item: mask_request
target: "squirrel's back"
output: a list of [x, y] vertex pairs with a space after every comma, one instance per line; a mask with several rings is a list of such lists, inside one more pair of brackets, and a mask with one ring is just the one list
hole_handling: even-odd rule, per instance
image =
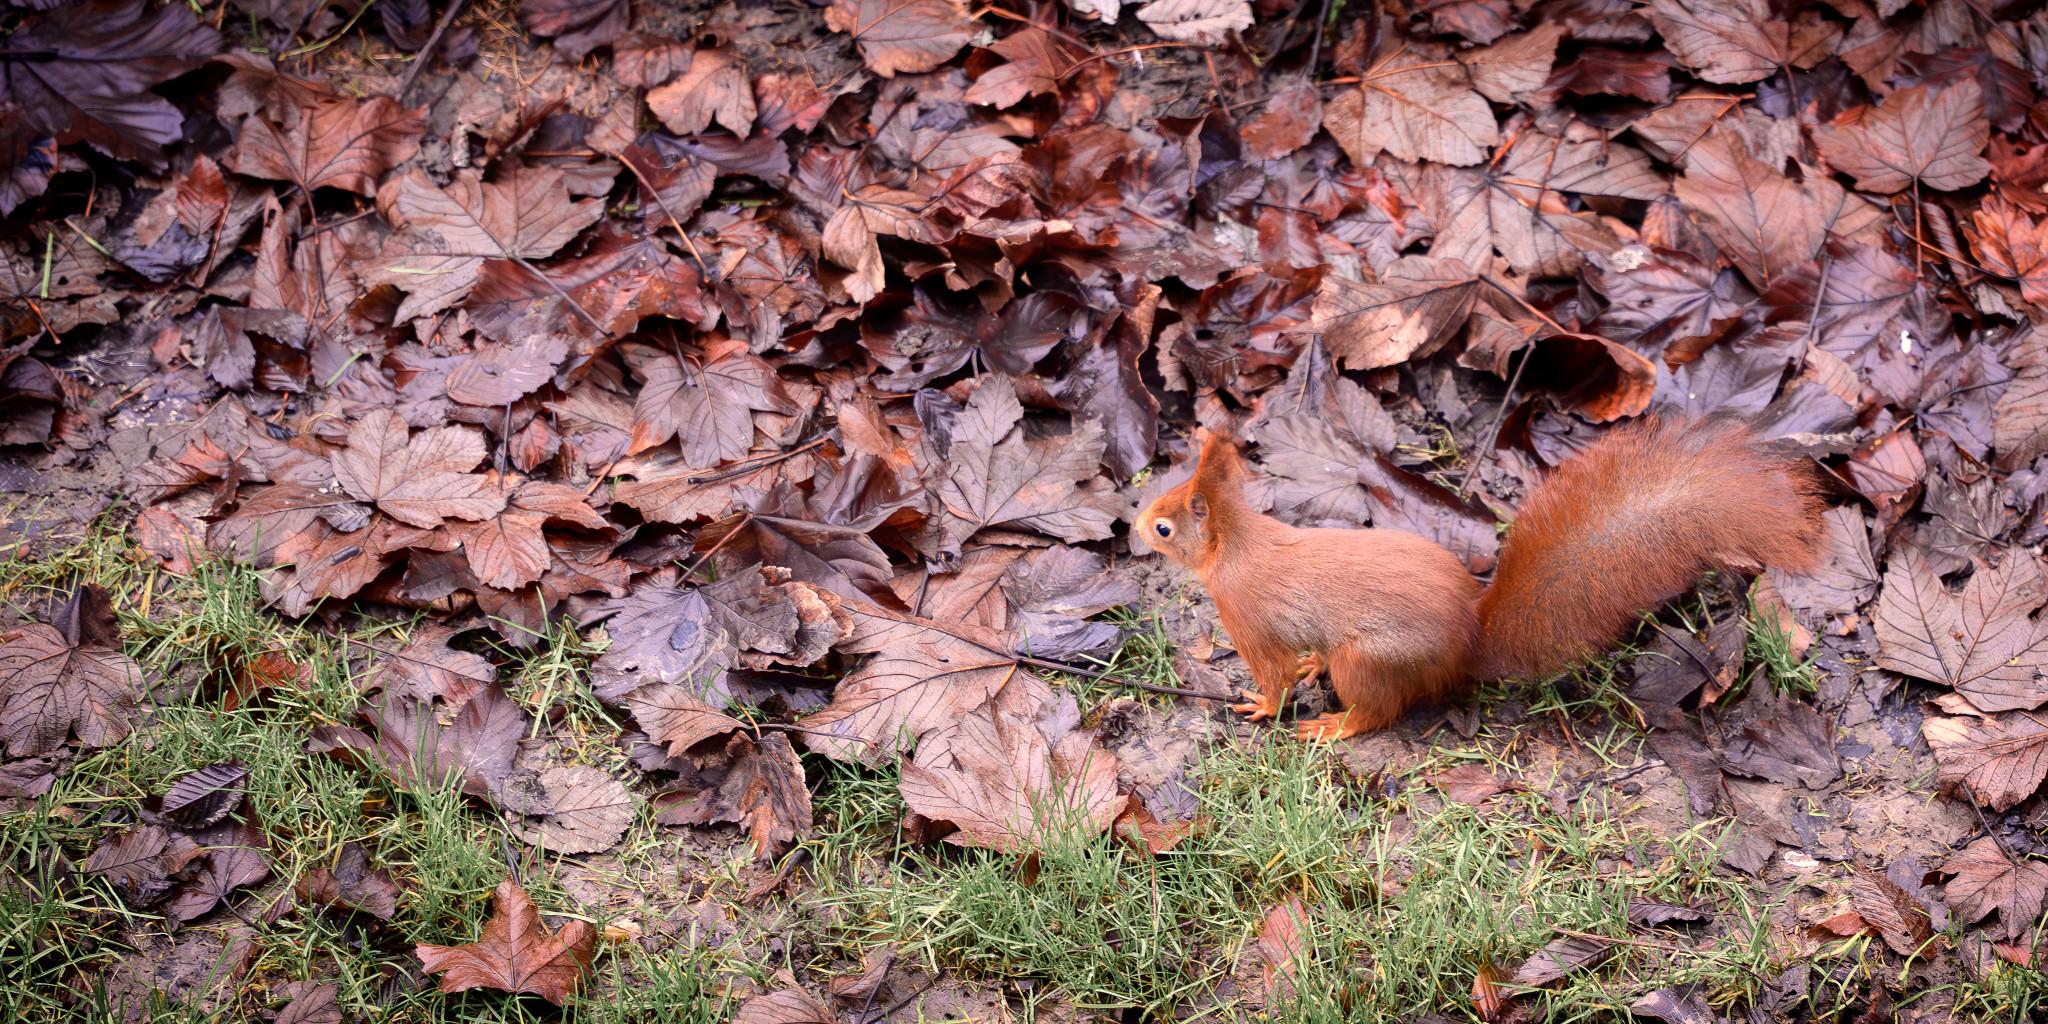
[[1475, 674], [1485, 678], [1543, 675], [1567, 667], [1610, 646], [1636, 617], [1692, 587], [1705, 570], [1774, 567], [1797, 573], [1811, 568], [1819, 555], [1822, 504], [1812, 472], [1793, 460], [1757, 451], [1745, 429], [1733, 423], [1672, 423], [1651, 420], [1616, 430], [1561, 466], [1527, 497], [1509, 531], [1494, 579], [1479, 602], [1480, 640]]

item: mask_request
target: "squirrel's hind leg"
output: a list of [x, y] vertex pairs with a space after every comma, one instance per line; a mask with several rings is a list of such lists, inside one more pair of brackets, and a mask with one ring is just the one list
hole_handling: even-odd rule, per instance
[[1328, 653], [1326, 661], [1333, 687], [1346, 710], [1298, 723], [1298, 736], [1305, 740], [1336, 740], [1390, 726], [1406, 709], [1405, 688], [1387, 678], [1383, 670], [1365, 653], [1353, 647], [1340, 647]]

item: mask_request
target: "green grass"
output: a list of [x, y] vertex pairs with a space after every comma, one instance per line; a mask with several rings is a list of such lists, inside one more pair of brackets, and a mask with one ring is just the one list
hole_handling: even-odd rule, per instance
[[[40, 800], [0, 818], [0, 1002], [11, 1021], [117, 1020], [92, 981], [129, 954], [124, 935], [164, 931], [156, 916], [124, 906], [103, 880], [75, 871], [94, 847], [181, 774], [229, 756], [248, 761], [252, 812], [272, 834], [275, 876], [288, 880], [354, 840], [407, 886], [389, 924], [304, 909], [260, 923], [275, 887], [235, 895], [233, 911], [255, 923], [256, 957], [244, 979], [216, 1004], [160, 1002], [144, 1017], [164, 1021], [255, 1020], [296, 979], [334, 980], [350, 1018], [389, 1021], [724, 1022], [747, 992], [771, 989], [785, 966], [815, 993], [883, 943], [897, 943], [897, 964], [1006, 994], [1022, 1021], [1064, 1005], [1096, 1014], [1136, 1009], [1153, 1018], [1380, 1022], [1431, 1009], [1468, 1019], [1473, 977], [1489, 964], [1511, 970], [1564, 929], [1645, 942], [1545, 990], [1520, 993], [1539, 1020], [1621, 1022], [1632, 1000], [1661, 986], [1694, 982], [1722, 1014], [1739, 1014], [1791, 961], [1771, 926], [1777, 896], [1716, 863], [1719, 818], [1663, 835], [1636, 820], [1620, 791], [1594, 785], [1575, 803], [1552, 798], [1575, 780], [1543, 777], [1524, 729], [1491, 719], [1469, 744], [1439, 732], [1434, 749], [1367, 782], [1353, 778], [1336, 752], [1269, 733], [1212, 749], [1191, 782], [1210, 825], [1155, 859], [1112, 837], [1067, 830], [1032, 858], [909, 841], [894, 768], [871, 770], [805, 757], [816, 791], [816, 828], [789, 904], [743, 905], [740, 896], [762, 880], [744, 853], [709, 862], [684, 856], [690, 833], [657, 827], [645, 812], [616, 851], [583, 869], [654, 906], [583, 906], [561, 884], [566, 862], [521, 843], [492, 812], [449, 789], [402, 787], [367, 769], [303, 753], [308, 729], [353, 721], [364, 642], [401, 643], [413, 622], [285, 623], [261, 608], [253, 572], [213, 562], [188, 581], [156, 572], [109, 529], [69, 553], [6, 564], [0, 595], [18, 608], [46, 608], [83, 579], [114, 588], [131, 655], [170, 681], [132, 741], [81, 757]], [[767, 913], [785, 947], [696, 936], [602, 946], [584, 999], [562, 1011], [538, 999], [477, 990], [453, 996], [393, 981], [418, 975], [414, 943], [466, 943], [480, 933], [509, 850], [542, 910], [600, 922], [626, 911], [654, 931], [667, 906], [710, 897], [740, 924]], [[567, 629], [532, 650], [492, 649], [510, 691], [546, 722], [556, 757], [619, 768], [618, 718], [590, 696], [584, 671], [594, 647]], [[1619, 682], [1627, 651], [1585, 670], [1514, 694], [1532, 716], [1568, 720], [1575, 745], [1608, 769], [1625, 769], [1649, 755]], [[1951, 1000], [1971, 1019], [2018, 1021], [2048, 1001], [2043, 974], [2010, 966], [1918, 996]], [[1856, 1006], [1871, 982], [1899, 983], [1902, 965], [1865, 940], [1822, 949], [1812, 999], [1823, 1015]], [[1293, 997], [1263, 1006], [1256, 941], [1269, 910], [1297, 897], [1309, 908]], [[237, 665], [272, 651], [314, 667], [312, 682], [228, 711], [221, 700]], [[1101, 668], [1121, 677], [1174, 686], [1173, 649], [1152, 617], [1129, 617], [1130, 641]], [[1428, 778], [1462, 762], [1523, 783], [1480, 808], [1445, 802]], [[1715, 911], [1711, 927], [1646, 934], [1625, 923], [1630, 898], [1685, 902]], [[1164, 708], [1164, 697], [1077, 676], [1066, 679], [1088, 709], [1129, 693]], [[1753, 634], [1749, 657], [1777, 673], [1774, 650]], [[240, 924], [229, 913], [187, 927], [219, 933]]]

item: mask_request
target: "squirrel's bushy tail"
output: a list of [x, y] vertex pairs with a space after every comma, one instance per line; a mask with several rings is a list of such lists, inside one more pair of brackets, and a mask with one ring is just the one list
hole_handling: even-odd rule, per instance
[[1745, 429], [1734, 423], [1668, 423], [1652, 420], [1616, 430], [1561, 466], [1528, 496], [1507, 536], [1493, 583], [1481, 597], [1477, 674], [1483, 678], [1545, 675], [1567, 667], [1612, 645], [1643, 610], [1649, 610], [1692, 587], [1707, 569], [1752, 570], [1767, 566], [1803, 573], [1819, 559], [1822, 503], [1812, 471], [1790, 459], [1758, 452]]

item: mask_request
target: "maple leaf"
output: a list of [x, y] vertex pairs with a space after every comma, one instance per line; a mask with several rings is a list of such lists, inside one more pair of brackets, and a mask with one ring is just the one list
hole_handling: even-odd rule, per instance
[[1315, 299], [1312, 322], [1337, 360], [1348, 369], [1366, 369], [1392, 365], [1433, 352], [1456, 335], [1473, 308], [1480, 286], [1476, 277], [1461, 260], [1408, 255], [1383, 270], [1378, 284], [1365, 284], [1334, 276], [1326, 277]]
[[1069, 45], [1058, 36], [1035, 26], [1027, 26], [995, 42], [990, 51], [1004, 58], [1006, 63], [987, 71], [968, 88], [963, 97], [969, 103], [1008, 108], [1032, 95], [1057, 93], [1060, 80], [1077, 62]]
[[2048, 304], [2048, 222], [2038, 225], [2020, 207], [1996, 195], [1986, 199], [1973, 216], [1973, 224], [1965, 224], [1965, 234], [1987, 270], [1994, 274], [2017, 280], [2020, 284], [2022, 297], [2033, 303]]
[[[228, 169], [254, 177], [291, 181], [308, 195], [320, 187], [335, 187], [373, 197], [384, 172], [416, 155], [425, 124], [425, 109], [405, 109], [390, 97], [376, 96], [362, 102], [306, 90], [298, 94], [303, 104], [283, 107], [284, 123], [279, 127], [257, 112], [244, 117], [239, 127], [236, 148], [227, 160]], [[225, 185], [220, 203], [225, 206]]]
[[632, 453], [640, 453], [680, 435], [683, 455], [691, 465], [709, 466], [746, 457], [754, 440], [753, 410], [792, 414], [797, 406], [770, 365], [737, 344], [720, 346], [687, 368], [673, 355], [647, 345], [625, 345], [621, 354], [645, 382], [636, 401]]
[[1724, 326], [1740, 317], [1746, 308], [1745, 296], [1732, 272], [1719, 271], [1689, 253], [1668, 249], [1631, 249], [1624, 260], [1589, 261], [1588, 276], [1592, 284], [1606, 296], [1610, 304], [1592, 324], [1593, 331], [1622, 341], [1643, 352], [1661, 353], [1669, 343], [1714, 335]]
[[1072, 695], [1056, 698], [1028, 674], [1023, 680], [1010, 680], [989, 704], [921, 737], [912, 763], [903, 767], [900, 791], [908, 808], [937, 822], [947, 822], [959, 829], [945, 837], [950, 844], [1026, 853], [1059, 835], [1099, 833], [1109, 828], [1123, 803], [1115, 788], [1117, 758], [1094, 744], [1093, 731], [1075, 730], [1081, 715]]
[[692, 755], [704, 777], [717, 780], [703, 791], [675, 793], [672, 797], [684, 797], [660, 813], [659, 821], [669, 824], [703, 824], [734, 821], [753, 838], [757, 860], [770, 861], [810, 834], [812, 822], [812, 805], [802, 766], [785, 734], [770, 731], [756, 739], [737, 731], [721, 748]]
[[1382, 150], [1406, 161], [1425, 160], [1461, 166], [1481, 163], [1499, 139], [1497, 122], [1485, 98], [1473, 89], [1468, 72], [1454, 61], [1435, 60], [1411, 44], [1390, 37], [1372, 67], [1362, 76], [1358, 89], [1344, 91], [1325, 105], [1322, 123], [1359, 168], [1368, 167]]
[[867, 68], [887, 79], [900, 72], [928, 72], [948, 60], [971, 40], [978, 27], [962, 0], [833, 0], [825, 15], [829, 28], [849, 34], [858, 45]]
[[2048, 665], [2048, 622], [2038, 622], [2028, 614], [2048, 600], [2048, 584], [2032, 554], [2024, 550], [2007, 551], [2000, 566], [1977, 569], [1959, 595], [1950, 593], [1920, 550], [1909, 548], [1895, 552], [1876, 609], [1879, 666], [1952, 686], [1981, 711], [2030, 710], [2048, 701], [2048, 686], [2039, 678]]
[[7, 40], [5, 53], [13, 55], [0, 64], [0, 86], [28, 125], [62, 145], [82, 140], [116, 159], [137, 160], [158, 168], [164, 164], [162, 148], [181, 139], [183, 119], [177, 108], [150, 88], [193, 69], [222, 50], [220, 33], [202, 24], [190, 8], [171, 4], [152, 9], [144, 0], [94, 0], [60, 6], [24, 21]]
[[506, 498], [503, 512], [475, 522], [449, 524], [450, 531], [461, 541], [472, 571], [480, 582], [502, 589], [516, 589], [539, 580], [551, 563], [551, 554], [541, 527], [551, 520], [563, 521], [594, 530], [608, 529], [611, 524], [585, 501], [579, 490], [531, 478], [517, 484]]
[[1251, 27], [1253, 18], [1250, 0], [1154, 0], [1140, 9], [1137, 16], [1161, 39], [1197, 46], [1221, 46], [1228, 43], [1232, 34]]
[[586, 921], [570, 920], [557, 932], [549, 932], [527, 893], [508, 875], [498, 886], [494, 899], [495, 909], [477, 942], [452, 947], [421, 943], [415, 951], [427, 973], [443, 973], [438, 989], [447, 994], [479, 987], [540, 996], [559, 1006], [565, 1005], [584, 981], [595, 953], [598, 929]]
[[1106, 538], [1123, 505], [1098, 472], [1107, 441], [1100, 423], [1086, 422], [1064, 437], [1027, 440], [1021, 425], [1023, 411], [1009, 377], [986, 376], [954, 427], [950, 448], [933, 491], [945, 510], [944, 529], [953, 544], [962, 544], [981, 528], [1010, 523], [1071, 541]]
[[1971, 800], [2000, 814], [2031, 796], [2048, 776], [2048, 724], [2039, 715], [2026, 712], [2009, 712], [1987, 717], [1930, 715], [1923, 721], [1922, 734], [1930, 746], [1939, 767], [1939, 781], [1946, 791], [1966, 791]]
[[467, 472], [484, 459], [484, 442], [475, 431], [455, 426], [432, 427], [412, 437], [403, 419], [394, 410], [375, 409], [349, 428], [349, 446], [330, 457], [336, 479], [346, 492], [404, 523], [423, 528], [437, 527], [446, 519], [483, 520], [506, 508], [506, 494], [488, 488], [489, 478]]
[[31, 757], [57, 752], [74, 731], [85, 747], [104, 747], [123, 739], [133, 726], [135, 704], [143, 689], [144, 670], [123, 653], [118, 622], [106, 589], [88, 583], [79, 587], [51, 624], [29, 623], [14, 631], [0, 647], [0, 735], [12, 757]]
[[782, 974], [777, 980], [786, 980], [791, 984], [778, 990], [749, 998], [739, 1009], [732, 1020], [732, 1024], [833, 1024], [840, 1018], [832, 1010], [794, 984], [794, 978]]
[[1851, 878], [1849, 889], [1856, 911], [1875, 928], [1893, 950], [1903, 956], [1922, 955], [1933, 936], [1929, 917], [1919, 900], [1885, 876], [1857, 867]]
[[746, 137], [752, 129], [757, 110], [755, 99], [743, 62], [731, 48], [698, 49], [692, 56], [687, 69], [674, 80], [651, 90], [646, 98], [649, 107], [673, 133], [692, 136], [705, 131], [714, 120], [741, 138]]
[[1876, 192], [1899, 192], [1918, 182], [1937, 191], [1955, 191], [1980, 182], [1992, 169], [1982, 154], [1990, 134], [1981, 91], [1974, 80], [1967, 79], [1941, 90], [1925, 84], [1892, 92], [1881, 107], [1856, 107], [1813, 129], [1814, 145], [1833, 167], [1854, 177], [1858, 188]]
[[[516, 263], [496, 260], [484, 263], [463, 306], [481, 334], [519, 350], [544, 339], [565, 339], [573, 353], [585, 355], [633, 332], [645, 317], [656, 316], [701, 323], [707, 316], [699, 272], [658, 239], [625, 240], [608, 233], [599, 237], [585, 256], [556, 262], [537, 275]], [[456, 385], [451, 373], [451, 395]]]
[[1815, 259], [1831, 236], [1846, 238], [1871, 223], [1877, 213], [1824, 175], [1809, 170], [1798, 183], [1788, 179], [1779, 168], [1752, 157], [1745, 143], [1734, 133], [1716, 130], [1690, 149], [1685, 174], [1673, 184], [1681, 204], [1699, 220], [1700, 229], [1758, 289], [1767, 287], [1780, 273]]
[[1275, 88], [1268, 96], [1264, 111], [1241, 130], [1240, 135], [1248, 153], [1257, 159], [1275, 159], [1292, 152], [1309, 143], [1322, 124], [1322, 109], [1317, 90], [1308, 82], [1296, 80]]
[[2007, 851], [1997, 837], [1987, 836], [1974, 841], [1964, 849], [1951, 855], [1940, 870], [1953, 876], [1942, 895], [1962, 924], [1975, 923], [1995, 911], [1999, 914], [1998, 925], [1989, 932], [2013, 940], [2024, 936], [2040, 911], [2048, 889], [2048, 864], [2033, 860], [2023, 860]]
[[2035, 329], [2013, 344], [2007, 359], [2015, 376], [2000, 396], [1995, 408], [1993, 426], [1993, 444], [1998, 452], [1998, 466], [2008, 469], [2030, 465], [2038, 455], [2048, 450], [2048, 336]]
[[389, 284], [409, 293], [393, 316], [400, 321], [434, 314], [466, 297], [486, 260], [527, 260], [548, 257], [603, 215], [602, 199], [571, 201], [561, 171], [547, 167], [506, 172], [499, 181], [484, 182], [477, 170], [460, 170], [446, 188], [437, 186], [416, 166], [378, 189], [378, 207], [387, 222], [402, 233], [388, 241], [383, 258], [363, 272], [366, 283]]
[[1769, 0], [1654, 0], [1645, 13], [1673, 54], [1704, 80], [1723, 84], [1744, 83], [1766, 78], [1784, 66], [1811, 68], [1831, 55], [1842, 31], [1838, 25], [1820, 18], [1808, 9], [1801, 17], [1786, 19], [1775, 13]]

